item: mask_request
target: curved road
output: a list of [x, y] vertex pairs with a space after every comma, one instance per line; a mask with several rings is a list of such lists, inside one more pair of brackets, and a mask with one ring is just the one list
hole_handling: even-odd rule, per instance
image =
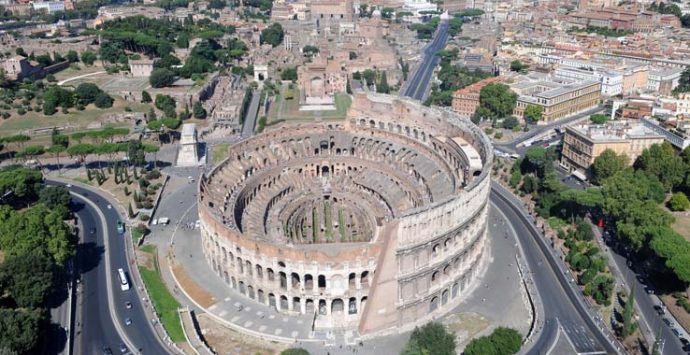
[[523, 247], [524, 257], [527, 263], [536, 287], [539, 293], [545, 316], [544, 327], [533, 344], [529, 354], [545, 354], [552, 346], [555, 341], [557, 328], [561, 327], [578, 353], [599, 354], [614, 354], [618, 352], [589, 315], [587, 310], [579, 297], [580, 290], [573, 284], [568, 279], [561, 270], [555, 257], [548, 249], [548, 245], [517, 203], [519, 203], [508, 191], [494, 183], [492, 187], [490, 199], [505, 215], [512, 223], [512, 227], [515, 231]]
[[[75, 354], [96, 354], [101, 352], [104, 346], [110, 347], [113, 353], [119, 353], [121, 344], [127, 344], [128, 353], [163, 354], [172, 353], [161, 343], [143, 307], [151, 307], [147, 302], [142, 302], [142, 296], [133, 285], [130, 267], [135, 267], [134, 260], [128, 260], [125, 241], [129, 234], [121, 235], [117, 233], [117, 221], [121, 220], [118, 211], [106, 199], [91, 190], [72, 185], [69, 189], [79, 207], [76, 212], [83, 226], [83, 239], [79, 250], [78, 261], [81, 265], [81, 286], [82, 290], [79, 294], [77, 318], [81, 318], [81, 326], [75, 330], [82, 332], [75, 339]], [[123, 268], [128, 276], [131, 288], [125, 292], [121, 290], [117, 272], [117, 268]], [[52, 185], [66, 185], [57, 181], [48, 181]], [[127, 318], [131, 319], [132, 325], [124, 324]], [[126, 302], [130, 302], [133, 308], [127, 309]]]

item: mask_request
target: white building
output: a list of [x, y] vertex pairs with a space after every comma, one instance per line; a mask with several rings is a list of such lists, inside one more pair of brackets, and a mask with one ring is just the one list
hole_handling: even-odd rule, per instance
[[663, 91], [663, 93], [667, 94], [678, 86], [681, 74], [684, 68], [657, 68], [650, 70], [648, 75], [647, 90], [654, 92], [659, 92]]
[[568, 79], [581, 81], [586, 80], [593, 80], [601, 82], [601, 94], [607, 96], [615, 96], [622, 93], [623, 75], [615, 71], [605, 71], [597, 68], [592, 70], [580, 68], [575, 68], [567, 66], [561, 66], [555, 70], [554, 75], [555, 77], [563, 79]]
[[429, 2], [425, 0], [405, 0], [403, 7], [403, 11], [411, 12], [416, 16], [420, 16], [420, 12], [433, 11], [437, 11], [438, 9], [436, 4]]
[[65, 10], [65, 7], [64, 2], [60, 1], [49, 1], [45, 2], [31, 2], [33, 10], [39, 11], [44, 10], [49, 13], [51, 13]]

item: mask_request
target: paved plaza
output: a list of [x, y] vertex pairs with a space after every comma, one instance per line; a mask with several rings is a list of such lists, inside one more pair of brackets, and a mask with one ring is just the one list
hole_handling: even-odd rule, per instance
[[[199, 293], [181, 291], [165, 261], [162, 270], [164, 278], [181, 302], [200, 312], [206, 312], [220, 322], [246, 333], [293, 340], [315, 354], [398, 353], [408, 339], [409, 334], [395, 334], [372, 339], [361, 340], [356, 332], [312, 332], [313, 316], [301, 315], [287, 316], [237, 293], [226, 284], [209, 266], [202, 254], [199, 231], [192, 226], [197, 219], [196, 200], [197, 179], [202, 169], [189, 168], [185, 169], [167, 169], [172, 178], [164, 192], [160, 206], [153, 218], [168, 217], [172, 222], [166, 226], [153, 226], [147, 242], [158, 245], [160, 256], [169, 256], [173, 266], [182, 268], [206, 294], [212, 295], [211, 300], [192, 302], [187, 295]], [[525, 335], [528, 331], [531, 320], [525, 291], [515, 265], [516, 241], [500, 213], [492, 207], [490, 212], [488, 256], [485, 265], [485, 275], [474, 284], [470, 295], [453, 310], [439, 320], [456, 333], [459, 350], [472, 338], [490, 333], [496, 326], [507, 326], [515, 328]], [[206, 305], [202, 309], [200, 302]]]

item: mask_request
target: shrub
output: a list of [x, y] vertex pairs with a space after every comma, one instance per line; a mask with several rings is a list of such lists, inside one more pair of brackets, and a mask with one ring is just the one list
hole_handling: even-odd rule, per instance
[[97, 94], [94, 101], [95, 106], [102, 109], [112, 107], [113, 103], [114, 100], [107, 94], [103, 92]]
[[150, 216], [146, 214], [140, 214], [139, 217], [140, 220], [143, 221], [148, 221], [150, 218]]
[[667, 205], [670, 210], [674, 211], [684, 211], [690, 208], [690, 202], [687, 197], [683, 192], [678, 192], [673, 194], [672, 198], [668, 201]]
[[17, 111], [17, 114], [21, 116], [22, 115], [26, 114], [27, 111], [23, 108], [19, 108]]
[[145, 178], [148, 180], [153, 180], [158, 178], [161, 176], [160, 172], [156, 169], [154, 169], [146, 174]]

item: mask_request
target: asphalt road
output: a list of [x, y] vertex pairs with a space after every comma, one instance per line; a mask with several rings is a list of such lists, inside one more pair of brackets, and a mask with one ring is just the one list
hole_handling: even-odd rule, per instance
[[[82, 290], [79, 294], [77, 318], [82, 320], [75, 330], [80, 332], [75, 341], [75, 354], [96, 354], [102, 351], [103, 346], [110, 347], [114, 353], [120, 353], [120, 344], [130, 344], [128, 353], [163, 354], [170, 353], [160, 341], [143, 308], [150, 307], [149, 302], [143, 302], [141, 294], [135, 287], [131, 277], [130, 266], [134, 267], [134, 260], [128, 260], [126, 252], [125, 235], [118, 235], [116, 225], [120, 217], [115, 207], [108, 208], [109, 204], [107, 200], [92, 191], [74, 185], [70, 189], [73, 193], [73, 200], [80, 205], [77, 215], [81, 220], [85, 234], [78, 258], [82, 272], [80, 286]], [[128, 276], [131, 288], [125, 292], [121, 290], [117, 272], [117, 268], [123, 268]], [[99, 212], [103, 214], [107, 224], [103, 225]], [[133, 304], [131, 309], [126, 309], [125, 302]], [[124, 324], [127, 318], [131, 319], [132, 325]], [[121, 331], [125, 333], [126, 340], [121, 338]], [[108, 294], [112, 290], [112, 305]], [[56, 182], [49, 182], [53, 184], [63, 184]], [[107, 282], [111, 282], [109, 290]]]
[[[651, 287], [640, 282], [637, 274], [628, 267], [626, 258], [617, 253], [613, 248], [610, 248], [611, 254], [627, 285], [635, 288], [635, 301], [639, 310], [648, 323], [653, 333], [658, 336], [663, 343], [663, 354], [685, 354], [682, 344], [677, 336], [672, 332], [670, 327], [663, 322], [662, 316], [658, 314], [654, 307], [659, 304], [653, 295], [647, 293], [646, 290]], [[664, 317], [673, 318], [668, 312]]]
[[254, 132], [256, 125], [261, 95], [261, 91], [255, 89], [252, 93], [252, 99], [246, 113], [241, 133], [241, 137], [244, 138], [252, 136]]
[[545, 125], [531, 126], [530, 131], [522, 135], [516, 140], [506, 143], [494, 144], [497, 149], [505, 152], [523, 154], [527, 149], [527, 147], [518, 147], [519, 144], [539, 135], [549, 130], [568, 125], [574, 122], [596, 113], [602, 112], [605, 107], [601, 105], [566, 118], [555, 121]]
[[538, 335], [529, 354], [545, 354], [555, 341], [555, 331], [560, 325], [575, 349], [579, 353], [616, 353], [616, 350], [599, 328], [589, 316], [584, 306], [578, 298], [579, 290], [566, 277], [558, 266], [555, 257], [547, 250], [548, 246], [543, 241], [541, 236], [526, 215], [513, 204], [517, 202], [499, 186], [492, 186], [491, 200], [506, 216], [510, 220], [523, 248], [524, 256], [539, 294], [541, 303], [538, 307], [542, 307], [545, 315], [544, 328]]
[[444, 48], [448, 37], [448, 25], [447, 21], [441, 21], [438, 29], [431, 43], [424, 49], [424, 58], [417, 68], [408, 85], [405, 89], [403, 95], [404, 96], [423, 101], [427, 91], [434, 70], [440, 61], [440, 57], [436, 56], [436, 52]]

